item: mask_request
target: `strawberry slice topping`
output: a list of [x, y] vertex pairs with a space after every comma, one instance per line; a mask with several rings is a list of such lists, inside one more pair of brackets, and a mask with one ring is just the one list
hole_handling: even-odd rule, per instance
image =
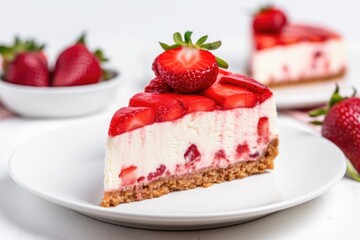
[[147, 107], [151, 108], [155, 111], [157, 116], [156, 118], [158, 122], [171, 121], [180, 118], [185, 114], [185, 110], [181, 102], [174, 96], [169, 94], [153, 93], [138, 93], [130, 99], [129, 106], [132, 107]]
[[197, 95], [185, 95], [174, 93], [170, 93], [167, 95], [171, 95], [177, 98], [181, 102], [184, 107], [186, 111], [186, 113], [189, 113], [201, 111], [211, 111], [215, 110], [216, 106], [216, 104], [213, 100], [203, 96]]
[[156, 114], [154, 110], [150, 108], [144, 107], [123, 107], [115, 112], [111, 120], [110, 125], [108, 132], [108, 135], [113, 137], [121, 134], [144, 126], [149, 125], [155, 122]]
[[245, 88], [222, 83], [218, 83], [213, 85], [209, 88], [202, 92], [201, 93], [202, 95], [212, 99], [219, 105], [224, 109], [230, 109], [242, 107], [246, 108], [250, 108], [255, 106], [257, 102], [257, 95], [249, 90]]
[[218, 82], [245, 88], [257, 94], [259, 104], [260, 103], [261, 103], [272, 96], [272, 92], [264, 85], [247, 76], [240, 74], [230, 73], [221, 77]]
[[144, 91], [147, 92], [155, 92], [162, 93], [171, 92], [175, 91], [166, 83], [166, 81], [160, 78], [157, 77], [150, 81], [150, 83], [145, 87]]

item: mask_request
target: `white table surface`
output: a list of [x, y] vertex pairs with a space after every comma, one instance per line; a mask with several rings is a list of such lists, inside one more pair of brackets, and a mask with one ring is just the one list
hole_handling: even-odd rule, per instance
[[[129, 37], [141, 30], [135, 26], [143, 26], [143, 20], [132, 16], [124, 30], [125, 35], [104, 29], [101, 22], [89, 19], [89, 15], [94, 14], [96, 7], [102, 12], [101, 18], [106, 16], [99, 4], [92, 4], [92, 10], [85, 11], [83, 20], [78, 21], [67, 31], [57, 31], [62, 25], [70, 26], [77, 15], [76, 9], [82, 7], [78, 1], [70, 10], [66, 6], [74, 1], [60, 1], [65, 4], [56, 3], [54, 7], [63, 10], [69, 10], [67, 18], [63, 21], [58, 16], [43, 26], [40, 17], [49, 18], [54, 13], [48, 9], [50, 1], [36, 1], [32, 7], [29, 1], [4, 1], [4, 7], [17, 9], [24, 19], [31, 16], [33, 20], [20, 27], [22, 20], [18, 19], [0, 29], [0, 34], [8, 41], [16, 33], [24, 33], [28, 36], [37, 36], [52, 43], [49, 47], [50, 56], [59, 51], [59, 47], [72, 40], [77, 33], [83, 29], [89, 21], [96, 22], [91, 28], [90, 38], [94, 40], [92, 45], [101, 44], [113, 61], [112, 65], [120, 69], [124, 83], [120, 86], [118, 98], [110, 107], [101, 113], [81, 118], [48, 120], [50, 119], [25, 119], [13, 116], [0, 120], [0, 239], [143, 239], [292, 239], [360, 239], [358, 231], [358, 216], [360, 212], [360, 184], [346, 177], [325, 194], [313, 200], [298, 206], [272, 214], [258, 220], [230, 227], [199, 231], [169, 232], [134, 229], [100, 222], [44, 200], [19, 187], [10, 177], [7, 171], [8, 160], [12, 152], [21, 144], [42, 133], [64, 126], [80, 122], [86, 118], [109, 117], [116, 108], [126, 104], [130, 96], [144, 86], [145, 82], [151, 79], [151, 61], [160, 50], [155, 40], [170, 41], [169, 32], [177, 29], [186, 30], [194, 19], [188, 18], [183, 25], [179, 23], [174, 27], [168, 26], [175, 21], [166, 24], [164, 32], [153, 33], [154, 26], [162, 22], [153, 18], [154, 14], [147, 14], [150, 29], [141, 29], [150, 38], [150, 44], [144, 44], [144, 39]], [[244, 51], [237, 47], [237, 43], [244, 42], [239, 33], [229, 35], [232, 30], [222, 28], [219, 33], [216, 28], [223, 25], [219, 23], [212, 26], [200, 21], [196, 29], [212, 30], [212, 40], [226, 34], [232, 40], [224, 42], [224, 49], [217, 52], [219, 56], [227, 55], [227, 59], [231, 64], [231, 70], [240, 70], [245, 56]], [[303, 2], [281, 1], [292, 12], [307, 12], [306, 19], [325, 19], [338, 29], [346, 25], [342, 31], [349, 37], [360, 38], [360, 31], [355, 32], [347, 24], [352, 18], [329, 19], [338, 7], [338, 1], [320, 1], [333, 7], [328, 11], [323, 13], [323, 17], [318, 17], [318, 11], [307, 8]], [[351, 53], [356, 53], [351, 59], [349, 77], [355, 86], [359, 86], [360, 78], [358, 67], [360, 60], [360, 44], [356, 41], [351, 43]], [[124, 17], [110, 18], [115, 27], [122, 24], [136, 8], [137, 4], [129, 7], [130, 3], [124, 1], [117, 6]], [[231, 15], [242, 14], [240, 6], [235, 6], [230, 15], [223, 11], [222, 16], [229, 20]], [[12, 11], [4, 11], [1, 16], [2, 22], [12, 16]], [[351, 16], [358, 17], [358, 12], [344, 3]], [[157, 8], [169, 1], [154, 1]], [[27, 9], [35, 6], [37, 11], [28, 13]], [[209, 2], [199, 1], [196, 6]], [[146, 14], [145, 9], [141, 9], [140, 14]], [[233, 4], [242, 1], [229, 1]], [[252, 8], [256, 3], [246, 6]], [[47, 6], [39, 6], [42, 2]], [[145, 7], [151, 7], [149, 2]], [[54, 24], [51, 29], [48, 24]], [[223, 5], [219, 10], [224, 11]], [[115, 10], [110, 8], [113, 15]], [[174, 11], [165, 15], [170, 16]], [[240, 48], [247, 48], [246, 44]], [[317, 1], [316, 6], [321, 7]]]

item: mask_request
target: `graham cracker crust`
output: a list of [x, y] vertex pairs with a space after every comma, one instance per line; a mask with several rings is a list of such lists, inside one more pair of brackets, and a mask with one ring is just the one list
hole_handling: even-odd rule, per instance
[[275, 138], [269, 145], [266, 152], [255, 161], [239, 162], [231, 165], [226, 168], [218, 168], [212, 167], [201, 170], [191, 174], [176, 176], [161, 178], [152, 182], [142, 185], [134, 186], [133, 188], [124, 190], [115, 190], [104, 193], [103, 199], [100, 205], [103, 207], [112, 207], [122, 203], [126, 203], [159, 197], [166, 194], [174, 191], [178, 191], [190, 189], [198, 187], [208, 187], [215, 183], [219, 183], [236, 179], [244, 178], [248, 176], [265, 172], [268, 169], [274, 169], [274, 160], [278, 153], [278, 148], [279, 140]]
[[344, 68], [337, 72], [337, 73], [325, 76], [318, 77], [306, 78], [299, 79], [296, 81], [286, 81], [271, 83], [267, 84], [268, 87], [273, 87], [271, 88], [278, 87], [283, 87], [295, 85], [301, 85], [305, 84], [321, 82], [334, 80], [335, 79], [344, 77], [346, 73], [346, 69]]

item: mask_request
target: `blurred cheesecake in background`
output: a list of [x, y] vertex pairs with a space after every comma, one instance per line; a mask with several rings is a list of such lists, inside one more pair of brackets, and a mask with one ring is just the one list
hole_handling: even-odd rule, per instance
[[277, 86], [295, 84], [316, 81], [323, 81], [340, 78], [345, 74], [347, 67], [345, 53], [345, 44], [343, 38], [337, 33], [328, 29], [315, 26], [289, 23], [287, 17], [282, 10], [272, 6], [268, 6], [261, 9], [254, 15], [252, 23], [253, 31], [253, 49], [251, 55], [249, 66], [251, 76], [267, 86]]

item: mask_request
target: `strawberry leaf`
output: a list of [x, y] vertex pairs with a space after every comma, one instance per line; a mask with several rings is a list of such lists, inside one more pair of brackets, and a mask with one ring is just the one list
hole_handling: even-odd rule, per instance
[[188, 31], [186, 32], [185, 32], [184, 36], [185, 42], [188, 46], [192, 46], [191, 36], [193, 32], [189, 31]]
[[4, 46], [5, 45], [0, 45], [0, 54], [3, 54], [7, 52], [8, 51], [8, 47]]
[[85, 46], [86, 42], [85, 40], [86, 38], [86, 32], [82, 33], [82, 34], [77, 41], [77, 43], [84, 44]]
[[208, 37], [208, 35], [204, 35], [206, 36], [202, 36], [195, 44], [195, 46], [199, 47], [204, 43], [205, 43]]
[[219, 67], [227, 69], [229, 66], [227, 62], [222, 59], [218, 57], [214, 57], [216, 58], [216, 61]]
[[160, 46], [165, 50], [169, 50], [170, 48], [170, 46], [164, 43], [160, 42], [159, 41]]
[[[221, 41], [217, 41], [210, 43], [205, 43], [208, 38], [208, 35], [203, 36], [199, 39], [197, 41], [194, 45], [191, 39], [192, 31], [186, 31], [184, 35], [184, 40], [182, 37], [180, 33], [176, 31], [173, 35], [173, 39], [175, 43], [175, 44], [171, 45], [161, 42], [159, 42], [160, 46], [166, 51], [167, 50], [173, 49], [181, 46], [189, 48], [203, 49], [206, 50], [213, 50], [218, 49], [221, 45]], [[228, 68], [228, 63], [223, 60], [223, 59], [216, 57], [216, 61], [219, 67], [224, 68]]]
[[164, 43], [160, 42], [159, 43], [164, 50], [168, 50], [176, 48], [180, 46], [180, 44], [175, 44], [170, 46]]
[[314, 125], [318, 125], [316, 126], [321, 125], [324, 123], [321, 121], [316, 120], [309, 122]]
[[101, 62], [106, 62], [110, 60], [106, 57], [105, 56], [102, 50], [98, 49], [96, 49], [94, 53], [93, 53], [97, 59]]
[[345, 99], [345, 98], [340, 95], [339, 92], [339, 88], [338, 84], [336, 84], [336, 88], [330, 100], [329, 104], [330, 108], [333, 106], [337, 103]]
[[317, 117], [325, 114], [329, 111], [328, 110], [324, 108], [319, 108], [321, 109], [316, 109], [309, 112], [309, 116], [312, 117]]
[[184, 43], [184, 42], [180, 33], [178, 32], [177, 32], [173, 34], [173, 39], [175, 43], [180, 45]]
[[201, 48], [209, 50], [214, 50], [220, 47], [221, 45], [221, 41], [217, 41], [215, 42], [203, 44], [200, 46]]

